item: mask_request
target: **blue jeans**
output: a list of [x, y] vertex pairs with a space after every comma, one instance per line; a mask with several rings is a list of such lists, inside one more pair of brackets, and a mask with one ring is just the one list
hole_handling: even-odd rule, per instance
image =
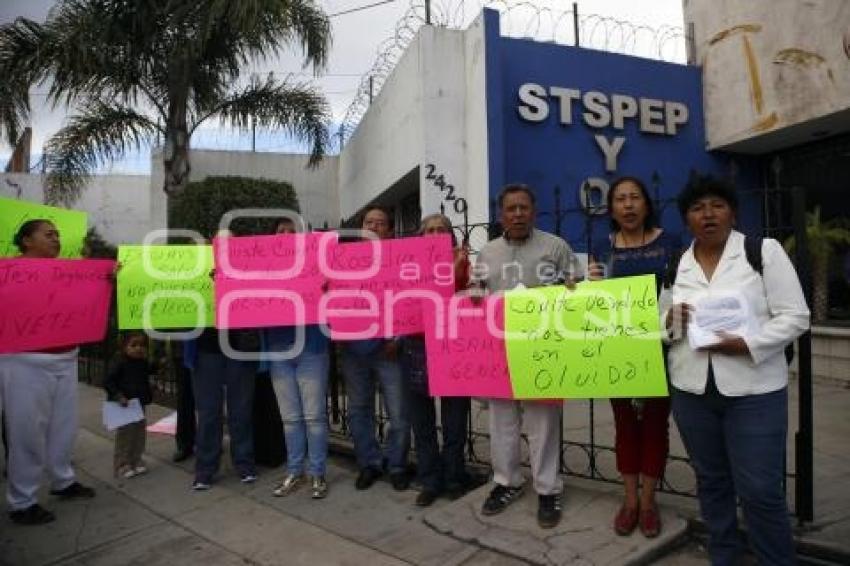
[[349, 425], [353, 439], [357, 463], [360, 468], [373, 467], [381, 470], [383, 461], [380, 448], [376, 438], [375, 405], [376, 381], [380, 383], [384, 407], [389, 419], [389, 428], [386, 435], [386, 457], [390, 474], [405, 472], [410, 439], [410, 424], [407, 418], [405, 407], [405, 389], [399, 365], [396, 361], [387, 359], [381, 349], [369, 355], [358, 354], [345, 345], [342, 351], [342, 366], [348, 399]]
[[209, 482], [218, 470], [220, 462], [223, 433], [223, 406], [226, 398], [231, 459], [235, 468], [240, 475], [256, 473], [254, 458], [253, 433], [253, 399], [256, 363], [232, 360], [221, 354], [200, 351], [198, 355], [197, 364], [192, 374], [192, 384], [198, 419], [196, 437], [196, 462], [195, 475], [197, 480]]
[[760, 564], [775, 566], [797, 563], [783, 484], [787, 429], [787, 389], [763, 394], [738, 397], [726, 397], [719, 393], [710, 374], [706, 392], [701, 396], [672, 389], [672, 410], [686, 448], [697, 476], [701, 513], [709, 531], [709, 551], [713, 566], [737, 565], [740, 549], [737, 520], [736, 497], [740, 498], [751, 548]]
[[312, 476], [325, 476], [328, 439], [328, 428], [326, 404], [329, 358], [327, 353], [303, 353], [293, 359], [271, 363], [270, 372], [275, 393], [283, 424], [287, 454], [287, 473], [298, 475], [304, 474], [305, 456], [307, 460], [306, 473]]

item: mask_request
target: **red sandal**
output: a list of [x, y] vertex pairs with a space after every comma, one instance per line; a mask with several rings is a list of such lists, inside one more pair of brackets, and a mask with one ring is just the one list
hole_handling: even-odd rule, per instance
[[648, 509], [641, 510], [639, 523], [642, 534], [647, 538], [653, 538], [658, 536], [661, 530], [661, 521], [657, 506], [653, 506]]
[[637, 509], [629, 509], [624, 504], [620, 509], [614, 521], [614, 529], [617, 534], [621, 536], [628, 536], [634, 531], [638, 523], [638, 516], [639, 514]]

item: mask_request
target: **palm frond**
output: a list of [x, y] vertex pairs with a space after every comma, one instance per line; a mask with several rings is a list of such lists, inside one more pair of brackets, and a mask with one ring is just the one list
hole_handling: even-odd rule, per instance
[[98, 165], [122, 158], [129, 149], [137, 149], [152, 141], [159, 128], [149, 118], [128, 107], [102, 100], [92, 100], [87, 103], [80, 113], [70, 118], [69, 123], [56, 133], [47, 143], [45, 158], [48, 172], [45, 195], [48, 202], [71, 203], [77, 198], [81, 189], [92, 172]]
[[[203, 28], [204, 43], [210, 48], [223, 48], [219, 51], [225, 54], [230, 68], [238, 70], [239, 65], [255, 59], [277, 55], [285, 48], [293, 44], [301, 46], [305, 65], [320, 69], [326, 67], [331, 45], [331, 26], [327, 15], [314, 0], [242, 0], [235, 2], [224, 0], [207, 0], [198, 4], [205, 4]], [[212, 53], [208, 53], [204, 59], [210, 60]]]
[[49, 55], [43, 47], [48, 34], [44, 27], [39, 23], [23, 18], [19, 18], [13, 22], [0, 26], [0, 69], [4, 81], [12, 80], [17, 83], [31, 85], [43, 77], [49, 65]]
[[17, 84], [10, 80], [0, 82], [0, 133], [5, 138], [9, 145], [14, 146], [30, 113], [30, 108], [27, 84]]
[[262, 81], [256, 80], [242, 90], [233, 94], [203, 116], [197, 117], [192, 127], [193, 130], [208, 117], [216, 115], [225, 123], [238, 128], [248, 129], [253, 123], [262, 128], [281, 129], [302, 141], [309, 143], [311, 147], [309, 164], [316, 166], [328, 149], [330, 140], [327, 125], [330, 119], [330, 109], [323, 95], [313, 86], [302, 83], [293, 84], [277, 81], [271, 76]]
[[[823, 221], [821, 217], [821, 209], [819, 205], [810, 212], [806, 213], [806, 234], [809, 253], [814, 263], [823, 265], [827, 263], [835, 252], [836, 247], [850, 245], [850, 222], [843, 218], [835, 218]], [[785, 240], [784, 246], [789, 255], [793, 255], [796, 248], [796, 238], [792, 236]]]
[[43, 76], [45, 66], [40, 54], [39, 43], [43, 35], [41, 25], [22, 18], [0, 27], [0, 82], [0, 130], [10, 146], [15, 144], [23, 126], [28, 120], [30, 112], [29, 88]]

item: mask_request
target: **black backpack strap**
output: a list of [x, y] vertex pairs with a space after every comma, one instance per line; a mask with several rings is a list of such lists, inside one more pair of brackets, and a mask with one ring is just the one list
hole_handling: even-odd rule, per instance
[[662, 284], [663, 287], [667, 289], [671, 288], [675, 283], [679, 266], [682, 256], [688, 248], [684, 247], [674, 251], [669, 257], [666, 264]]

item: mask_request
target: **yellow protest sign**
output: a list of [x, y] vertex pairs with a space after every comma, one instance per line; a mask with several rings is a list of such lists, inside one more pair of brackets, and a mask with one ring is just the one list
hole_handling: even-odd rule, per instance
[[214, 325], [215, 317], [213, 279], [209, 276], [213, 265], [212, 246], [179, 245], [171, 246], [145, 246], [131, 245], [118, 247], [118, 260], [121, 264], [117, 279], [117, 291], [118, 321], [120, 329], [139, 329], [146, 328], [161, 329], [210, 327]]
[[561, 286], [516, 290], [505, 294], [506, 348], [514, 398], [595, 398], [668, 396], [667, 384], [660, 339], [658, 307], [654, 275], [580, 283], [573, 291]]
[[87, 214], [81, 211], [65, 209], [26, 201], [0, 197], [0, 257], [14, 257], [19, 255], [19, 250], [13, 243], [14, 236], [25, 221], [36, 219], [43, 219], [51, 221], [59, 230], [61, 246], [59, 257], [64, 258], [77, 258], [81, 256], [84, 241], [87, 231]]

